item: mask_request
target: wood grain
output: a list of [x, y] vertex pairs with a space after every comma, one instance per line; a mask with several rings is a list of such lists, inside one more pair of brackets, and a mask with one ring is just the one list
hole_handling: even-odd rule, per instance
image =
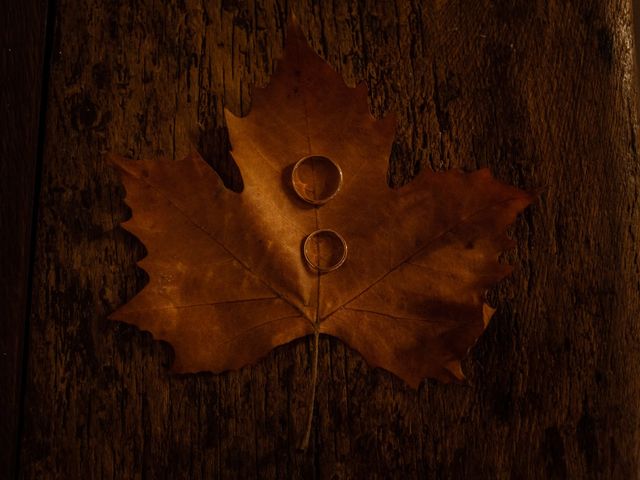
[[34, 283], [22, 475], [26, 478], [633, 478], [640, 474], [640, 354], [639, 235], [637, 113], [630, 2], [624, 0], [436, 2], [388, 1], [289, 2], [316, 50], [341, 71], [348, 83], [368, 81], [373, 112], [396, 111], [401, 121], [389, 171], [391, 184], [403, 184], [421, 168], [489, 167], [499, 179], [525, 189], [543, 187], [542, 198], [513, 229], [519, 248], [506, 257], [516, 265], [516, 274], [488, 295], [498, 312], [464, 366], [469, 386], [424, 382], [417, 393], [389, 374], [372, 368], [337, 340], [322, 338], [316, 418], [310, 451], [302, 454], [294, 449], [304, 415], [310, 361], [310, 342], [301, 340], [280, 348], [256, 365], [226, 374], [168, 375], [171, 350], [130, 326], [108, 322], [105, 317], [144, 286], [145, 276], [133, 263], [145, 253], [138, 242], [115, 226], [128, 215], [121, 186], [102, 158], [107, 151], [134, 157], [166, 156], [178, 159], [195, 148], [222, 171], [229, 186], [241, 187], [236, 170], [228, 159], [221, 105], [243, 112], [249, 108], [251, 85], [266, 83], [282, 44], [288, 7], [278, 0], [246, 1], [112, 2], [60, 0], [58, 10], [47, 124]]
[[19, 2], [5, 2], [0, 17], [0, 76], [2, 83], [0, 90], [0, 319], [0, 410], [3, 420], [0, 424], [0, 478], [12, 478], [17, 472], [17, 445], [22, 375], [24, 322], [27, 316], [29, 297], [29, 278], [34, 200], [39, 148], [40, 99], [43, 88], [43, 60], [45, 48], [45, 22], [47, 15], [46, 1], [26, 0]]

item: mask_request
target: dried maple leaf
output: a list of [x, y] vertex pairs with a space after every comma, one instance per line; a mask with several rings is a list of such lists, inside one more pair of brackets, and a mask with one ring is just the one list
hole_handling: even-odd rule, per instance
[[[150, 282], [139, 294], [113, 314], [112, 318], [134, 324], [171, 344], [176, 352], [173, 370], [180, 372], [210, 371], [220, 372], [253, 363], [277, 346], [307, 335], [332, 334], [360, 352], [369, 364], [387, 369], [415, 388], [425, 376], [447, 381], [463, 378], [459, 362], [484, 329], [494, 310], [483, 303], [484, 291], [511, 272], [509, 266], [498, 263], [499, 253], [512, 245], [505, 232], [517, 213], [532, 201], [532, 195], [494, 180], [487, 169], [468, 174], [456, 170], [440, 173], [425, 171], [408, 185], [396, 190], [387, 187], [386, 173], [396, 122], [392, 114], [378, 121], [368, 110], [366, 87], [349, 88], [335, 71], [311, 51], [301, 33], [295, 28], [289, 31], [286, 50], [268, 87], [254, 91], [252, 110], [244, 119], [226, 114], [234, 155], [245, 182], [242, 194], [227, 190], [215, 172], [195, 153], [181, 161], [131, 161], [115, 156], [110, 159], [120, 169], [133, 215], [123, 226], [143, 242], [149, 253], [139, 264], [149, 274]], [[291, 166], [302, 157], [321, 154], [341, 165], [344, 182], [335, 197], [320, 207], [310, 206], [295, 195], [290, 182]], [[325, 275], [308, 267], [301, 246], [309, 233], [327, 227], [339, 233], [349, 248], [345, 264]], [[323, 188], [323, 177], [312, 170], [301, 180], [313, 192]]]

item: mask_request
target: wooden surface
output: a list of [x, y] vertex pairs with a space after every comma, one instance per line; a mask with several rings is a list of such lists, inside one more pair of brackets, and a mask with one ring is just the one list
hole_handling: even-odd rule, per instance
[[29, 269], [37, 162], [39, 146], [40, 97], [43, 87], [43, 58], [45, 47], [46, 2], [39, 0], [22, 0], [18, 2], [3, 2], [0, 19], [0, 285], [0, 410], [2, 417], [0, 424], [0, 478], [10, 478], [15, 475], [22, 372], [22, 340], [29, 299]]
[[58, 1], [36, 252], [21, 472], [25, 478], [637, 478], [640, 473], [640, 325], [640, 272], [637, 121], [630, 2], [624, 0], [435, 2], [290, 2], [315, 48], [342, 72], [349, 83], [367, 80], [374, 112], [397, 111], [401, 119], [389, 180], [396, 185], [409, 179], [420, 168], [489, 167], [498, 178], [524, 188], [544, 188], [540, 199], [512, 229], [519, 248], [506, 257], [518, 267], [516, 273], [488, 295], [499, 311], [464, 365], [470, 385], [442, 385], [428, 380], [415, 392], [387, 372], [370, 369], [357, 354], [333, 339], [322, 338], [317, 408], [310, 450], [302, 454], [295, 449], [304, 415], [310, 363], [309, 341], [302, 340], [278, 349], [256, 365], [225, 374], [168, 375], [171, 349], [132, 327], [110, 322], [105, 317], [145, 285], [145, 274], [134, 265], [145, 249], [116, 225], [128, 215], [120, 183], [102, 159], [106, 151], [136, 157], [166, 156], [177, 159], [195, 148], [222, 171], [230, 186], [239, 187], [238, 174], [228, 163], [228, 146], [222, 122], [222, 103], [237, 112], [249, 109], [251, 85], [265, 83], [282, 44], [287, 11], [284, 1], [253, 1], [107, 2]]

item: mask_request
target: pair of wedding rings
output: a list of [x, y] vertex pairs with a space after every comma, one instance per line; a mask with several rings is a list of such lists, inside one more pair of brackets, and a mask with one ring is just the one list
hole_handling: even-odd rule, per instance
[[[343, 176], [341, 168], [328, 157], [319, 155], [311, 155], [301, 159], [294, 165], [291, 175], [292, 186], [299, 198], [308, 203], [317, 207], [321, 206], [336, 196], [342, 185]], [[321, 229], [313, 232], [305, 238], [302, 249], [305, 260], [312, 269], [322, 273], [326, 273], [337, 269], [343, 264], [347, 257], [347, 245], [342, 236], [332, 229]]]

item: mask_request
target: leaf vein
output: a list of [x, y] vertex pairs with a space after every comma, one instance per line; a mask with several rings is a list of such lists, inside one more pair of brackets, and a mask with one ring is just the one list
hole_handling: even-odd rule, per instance
[[262, 297], [247, 299], [230, 300], [213, 302], [207, 302], [194, 304], [184, 305], [173, 305], [161, 307], [130, 310], [126, 313], [129, 314], [143, 312], [153, 312], [174, 309], [183, 309], [195, 307], [214, 306], [218, 305], [231, 304], [238, 304], [248, 302], [257, 302], [259, 301], [281, 299], [281, 297], [277, 296], [270, 297]]

